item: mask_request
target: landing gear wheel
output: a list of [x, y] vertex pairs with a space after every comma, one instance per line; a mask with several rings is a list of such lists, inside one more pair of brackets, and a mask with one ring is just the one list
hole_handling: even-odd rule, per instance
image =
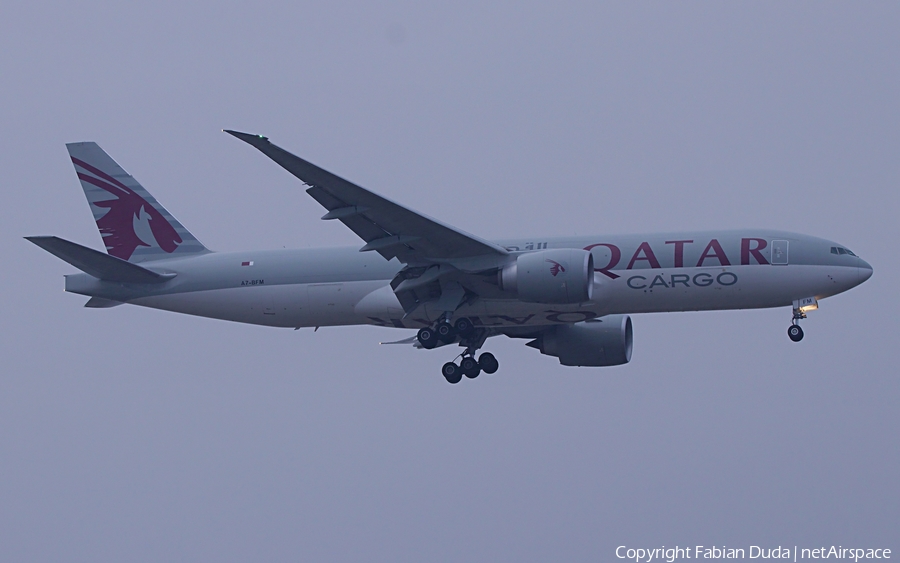
[[460, 368], [462, 372], [467, 378], [472, 379], [478, 377], [482, 370], [475, 358], [468, 356], [463, 358], [460, 364]]
[[442, 369], [442, 373], [447, 381], [452, 384], [460, 383], [463, 373], [459, 366], [452, 362], [448, 362], [443, 365]]
[[426, 349], [431, 349], [435, 347], [438, 340], [438, 336], [435, 331], [430, 328], [423, 328], [418, 331], [417, 338], [420, 344]]
[[438, 338], [446, 343], [452, 343], [456, 336], [456, 332], [452, 325], [447, 322], [443, 321], [437, 325], [436, 331]]
[[484, 372], [488, 374], [492, 374], [496, 372], [499, 368], [499, 364], [494, 355], [490, 353], [484, 353], [480, 355], [478, 360], [478, 364]]
[[790, 339], [794, 342], [798, 342], [802, 340], [804, 336], [804, 333], [802, 329], [799, 325], [791, 325], [788, 329], [788, 335]]
[[458, 319], [454, 324], [454, 328], [458, 334], [464, 337], [469, 335], [474, 331], [474, 326], [471, 321], [467, 318], [463, 317]]

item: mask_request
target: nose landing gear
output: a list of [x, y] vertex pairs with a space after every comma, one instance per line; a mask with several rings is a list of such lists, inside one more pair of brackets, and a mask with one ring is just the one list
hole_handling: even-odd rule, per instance
[[794, 308], [792, 322], [788, 329], [788, 335], [791, 341], [795, 342], [799, 342], [804, 338], [804, 333], [799, 324], [800, 320], [807, 318], [806, 314], [800, 308]]

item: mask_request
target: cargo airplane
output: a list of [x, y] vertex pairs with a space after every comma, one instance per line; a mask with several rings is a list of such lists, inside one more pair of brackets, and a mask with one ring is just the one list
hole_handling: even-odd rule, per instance
[[85, 307], [106, 308], [126, 303], [194, 315], [260, 325], [296, 328], [347, 325], [371, 325], [418, 330], [416, 336], [397, 341], [428, 350], [458, 343], [463, 352], [442, 366], [442, 374], [451, 384], [498, 370], [498, 361], [489, 351], [476, 356], [489, 337], [500, 335], [528, 340], [527, 345], [567, 366], [613, 366], [630, 362], [633, 338], [631, 315], [637, 313], [791, 307], [793, 315], [787, 334], [795, 343], [804, 337], [799, 323], [821, 300], [858, 286], [872, 275], [872, 267], [842, 244], [811, 236], [764, 229], [520, 239], [488, 241], [421, 214], [337, 176], [272, 144], [265, 136], [226, 131], [262, 152], [306, 185], [306, 192], [327, 210], [322, 219], [340, 221], [362, 239], [362, 247], [220, 252], [210, 251], [93, 141], [66, 145], [107, 251], [103, 253], [54, 236], [26, 237], [30, 241], [84, 272], [65, 276], [65, 290], [90, 297]]

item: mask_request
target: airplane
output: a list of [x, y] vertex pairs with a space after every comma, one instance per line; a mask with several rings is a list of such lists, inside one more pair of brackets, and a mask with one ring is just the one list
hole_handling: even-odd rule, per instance
[[85, 307], [104, 308], [127, 304], [258, 325], [293, 328], [350, 325], [368, 325], [417, 330], [416, 336], [390, 343], [433, 349], [457, 343], [463, 351], [441, 368], [449, 384], [496, 372], [500, 364], [491, 352], [478, 353], [489, 337], [501, 335], [519, 339], [565, 366], [616, 366], [630, 362], [634, 343], [631, 315], [640, 313], [792, 307], [788, 338], [797, 343], [805, 336], [799, 322], [824, 299], [855, 287], [872, 276], [873, 268], [844, 245], [817, 237], [767, 229], [566, 237], [534, 237], [488, 241], [414, 211], [333, 174], [273, 144], [264, 136], [226, 130], [229, 134], [253, 146], [307, 186], [306, 192], [327, 210], [321, 219], [340, 221], [362, 239], [362, 247], [213, 252], [207, 248], [93, 141], [66, 144], [106, 249], [105, 253], [53, 236], [24, 237], [83, 272], [65, 276], [65, 291], [90, 297]]

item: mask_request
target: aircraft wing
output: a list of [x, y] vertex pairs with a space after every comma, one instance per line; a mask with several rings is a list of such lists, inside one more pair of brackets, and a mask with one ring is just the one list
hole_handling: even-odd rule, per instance
[[328, 211], [321, 219], [337, 219], [346, 225], [366, 243], [359, 251], [377, 251], [387, 259], [396, 257], [405, 264], [424, 265], [438, 263], [470, 263], [477, 271], [479, 265], [493, 265], [508, 254], [506, 249], [402, 206], [335, 175], [273, 144], [264, 136], [225, 130], [230, 134], [250, 144], [309, 186], [306, 191]]

